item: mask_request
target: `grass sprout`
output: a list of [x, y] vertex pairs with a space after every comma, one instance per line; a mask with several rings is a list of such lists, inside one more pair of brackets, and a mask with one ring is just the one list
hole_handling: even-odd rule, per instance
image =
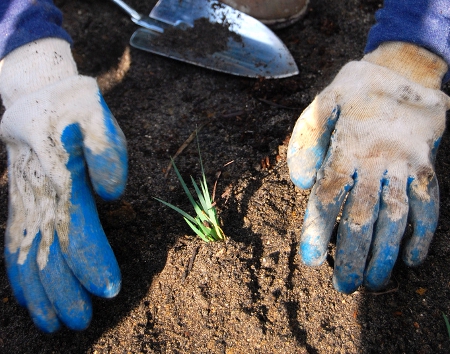
[[192, 176], [191, 177], [192, 184], [196, 194], [198, 201], [194, 200], [194, 196], [190, 191], [180, 173], [172, 157], [171, 162], [174, 170], [182, 186], [184, 191], [195, 210], [196, 216], [194, 217], [174, 205], [155, 197], [155, 199], [181, 214], [186, 222], [195, 233], [205, 242], [218, 241], [224, 241], [226, 237], [223, 231], [220, 227], [216, 209], [212, 198], [209, 192], [203, 165], [199, 146], [198, 137], [197, 138], [197, 144], [202, 176], [198, 185]]
[[450, 339], [450, 324], [448, 319], [446, 315], [443, 312], [443, 315], [446, 326], [449, 337]]

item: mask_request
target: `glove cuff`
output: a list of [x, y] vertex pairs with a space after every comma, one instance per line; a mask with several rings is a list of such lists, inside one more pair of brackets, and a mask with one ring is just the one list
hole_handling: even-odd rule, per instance
[[444, 76], [448, 70], [448, 65], [442, 58], [421, 47], [409, 43], [401, 42], [384, 42], [377, 49], [364, 56], [362, 60], [390, 69], [407, 78], [426, 87], [436, 89], [440, 89], [442, 82]]
[[39, 90], [46, 86], [60, 81], [64, 79], [78, 74], [76, 64], [71, 53], [70, 44], [62, 39], [52, 38], [46, 38], [31, 42], [16, 49], [7, 55], [4, 59], [0, 61], [0, 92], [5, 108], [9, 107], [20, 97]]

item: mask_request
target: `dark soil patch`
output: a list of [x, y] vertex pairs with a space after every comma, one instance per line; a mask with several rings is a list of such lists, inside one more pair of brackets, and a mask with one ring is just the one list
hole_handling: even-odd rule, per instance
[[[229, 30], [229, 25], [226, 21], [222, 23], [212, 23], [206, 18], [201, 18], [194, 21], [194, 26], [183, 29], [176, 27], [171, 27], [167, 29], [160, 35], [156, 36], [152, 43], [153, 45], [163, 47], [176, 48], [178, 52], [182, 54], [186, 53], [191, 56], [203, 58], [214, 53], [224, 51], [228, 49], [228, 41], [229, 37], [238, 43], [242, 42], [241, 36], [236, 33]], [[205, 42], [205, 34], [207, 34], [208, 40]]]
[[[112, 300], [94, 299], [94, 319], [87, 331], [75, 332], [64, 329], [50, 336], [37, 331], [27, 313], [14, 300], [6, 277], [4, 259], [0, 258], [0, 350], [5, 353], [388, 353], [450, 353], [450, 345], [442, 313], [450, 314], [450, 178], [449, 133], [444, 136], [436, 164], [441, 190], [441, 218], [429, 256], [422, 266], [411, 269], [399, 262], [393, 272], [398, 291], [377, 296], [360, 291], [348, 296], [336, 292], [331, 285], [334, 245], [330, 244], [328, 262], [317, 268], [303, 267], [297, 255], [298, 241], [308, 194], [295, 188], [289, 178], [285, 160], [289, 135], [300, 113], [331, 80], [345, 63], [362, 56], [367, 32], [374, 20], [373, 15], [381, 0], [313, 1], [304, 21], [277, 33], [291, 51], [300, 69], [300, 75], [282, 80], [255, 80], [222, 74], [130, 48], [127, 43], [136, 26], [108, 0], [56, 0], [65, 15], [65, 26], [75, 40], [74, 52], [80, 73], [98, 77], [107, 102], [128, 138], [130, 174], [126, 192], [120, 200], [109, 203], [98, 200], [99, 215], [122, 270], [123, 286], [121, 293]], [[196, 128], [205, 123], [199, 137], [207, 178], [212, 183], [217, 172], [222, 170], [217, 189], [217, 204], [228, 242], [205, 244], [196, 239], [181, 217], [151, 198], [157, 196], [186, 210], [191, 208], [173, 172], [164, 177], [170, 158]], [[194, 143], [178, 157], [176, 163], [184, 178], [199, 177], [198, 153]], [[6, 152], [0, 147], [0, 234], [5, 232], [7, 216]], [[148, 13], [156, 1], [127, 0], [139, 12]]]

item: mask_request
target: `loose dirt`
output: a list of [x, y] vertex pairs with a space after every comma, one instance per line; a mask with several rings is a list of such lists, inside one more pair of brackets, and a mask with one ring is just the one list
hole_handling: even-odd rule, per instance
[[[331, 282], [335, 240], [330, 244], [327, 262], [316, 269], [301, 265], [297, 252], [300, 228], [309, 193], [295, 188], [289, 178], [285, 158], [289, 135], [299, 114], [349, 60], [362, 58], [367, 32], [374, 21], [374, 13], [381, 0], [313, 1], [305, 18], [293, 26], [277, 33], [291, 51], [300, 69], [300, 75], [282, 80], [248, 79], [222, 74], [129, 48], [128, 41], [136, 26], [109, 1], [56, 0], [65, 15], [65, 27], [74, 39], [73, 51], [80, 73], [97, 77], [107, 102], [128, 138], [130, 174], [126, 192], [120, 200], [108, 203], [98, 199], [98, 212], [122, 270], [124, 288], [114, 300], [94, 299], [94, 317], [90, 327], [81, 333], [64, 329], [53, 335], [45, 335], [34, 327], [25, 309], [19, 307], [13, 297], [6, 276], [4, 260], [0, 257], [0, 351], [6, 353], [376, 353], [450, 353], [450, 344], [442, 313], [450, 315], [450, 221], [449, 136], [444, 136], [436, 165], [441, 188], [441, 214], [439, 226], [426, 262], [418, 268], [408, 268], [398, 261], [388, 293], [374, 295], [362, 289], [349, 296], [334, 291]], [[188, 211], [190, 206], [173, 172], [164, 177], [170, 158], [199, 125], [200, 146], [208, 180], [212, 186], [220, 170], [217, 186], [217, 205], [228, 241], [224, 243], [204, 243], [198, 240], [179, 215], [154, 200], [155, 195]], [[184, 178], [200, 176], [196, 144], [190, 144], [175, 161]], [[0, 147], [0, 233], [4, 233], [7, 217], [6, 152]], [[156, 1], [129, 0], [130, 5], [147, 14]]]
[[[237, 43], [243, 42], [241, 36], [229, 30], [229, 24], [225, 23], [211, 23], [207, 18], [201, 18], [194, 21], [194, 26], [183, 29], [176, 27], [172, 27], [164, 31], [164, 33], [156, 37], [152, 44], [158, 47], [176, 48], [179, 53], [202, 58], [217, 52], [225, 51], [228, 47], [228, 38], [230, 37]], [[207, 34], [208, 40], [204, 42], [205, 34]]]

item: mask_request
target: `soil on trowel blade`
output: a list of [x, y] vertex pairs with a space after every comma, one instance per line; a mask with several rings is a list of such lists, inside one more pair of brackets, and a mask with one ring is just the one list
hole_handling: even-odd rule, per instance
[[224, 51], [228, 48], [228, 38], [231, 37], [235, 42], [242, 43], [241, 36], [229, 30], [230, 24], [225, 21], [222, 23], [212, 23], [206, 18], [201, 18], [194, 21], [194, 27], [183, 28], [177, 27], [172, 27], [167, 29], [153, 41], [153, 45], [176, 49], [182, 54], [192, 55], [198, 57], [205, 57], [214, 53]]

